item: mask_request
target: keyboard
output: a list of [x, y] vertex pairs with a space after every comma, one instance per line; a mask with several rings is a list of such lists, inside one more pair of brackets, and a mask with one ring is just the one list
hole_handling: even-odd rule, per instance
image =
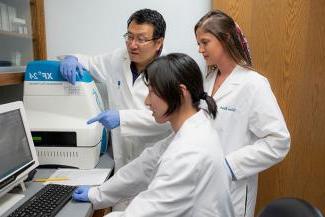
[[76, 186], [71, 186], [52, 184], [48, 184], [41, 189], [33, 196], [24, 203], [12, 213], [8, 217], [22, 217], [26, 216], [35, 217], [51, 217], [55, 216], [70, 199], [73, 192]]

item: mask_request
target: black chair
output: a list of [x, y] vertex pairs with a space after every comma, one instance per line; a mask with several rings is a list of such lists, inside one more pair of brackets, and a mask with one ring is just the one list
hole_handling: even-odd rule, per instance
[[301, 199], [295, 198], [281, 198], [275, 200], [271, 202], [259, 213], [258, 217], [323, 217], [322, 213], [315, 207], [309, 203]]

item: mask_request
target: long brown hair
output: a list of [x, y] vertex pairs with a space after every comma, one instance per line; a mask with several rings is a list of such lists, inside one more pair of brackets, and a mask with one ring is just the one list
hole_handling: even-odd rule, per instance
[[[230, 16], [219, 10], [215, 10], [209, 12], [200, 19], [195, 26], [194, 30], [196, 34], [198, 28], [200, 28], [205, 32], [209, 33], [215, 36], [220, 42], [226, 51], [233, 60], [239, 65], [245, 68], [252, 69], [252, 64], [250, 56], [249, 51], [242, 46], [242, 42], [237, 30], [236, 24]], [[211, 70], [217, 66], [209, 66]]]

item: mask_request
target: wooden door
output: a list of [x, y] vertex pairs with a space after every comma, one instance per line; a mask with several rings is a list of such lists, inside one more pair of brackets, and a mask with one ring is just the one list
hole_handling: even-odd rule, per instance
[[47, 58], [46, 44], [45, 25], [44, 3], [44, 0], [30, 0], [31, 8], [31, 13], [32, 17], [31, 18], [32, 21], [33, 37], [34, 60], [43, 60]]
[[248, 0], [244, 1], [234, 0], [213, 0], [213, 8], [220, 9], [232, 16], [239, 24], [247, 36], [252, 53], [254, 68], [269, 79], [285, 117], [292, 139], [290, 152], [284, 161], [260, 174], [256, 211], [257, 214], [271, 200], [281, 197], [298, 197], [306, 200], [321, 209], [325, 214], [325, 0]]

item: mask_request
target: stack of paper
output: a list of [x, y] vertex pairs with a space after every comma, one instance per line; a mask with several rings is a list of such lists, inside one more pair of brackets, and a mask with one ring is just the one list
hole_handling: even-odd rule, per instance
[[87, 185], [99, 185], [103, 183], [108, 177], [111, 171], [111, 169], [101, 169], [97, 168], [99, 169], [91, 169], [87, 170], [79, 169], [59, 169], [51, 175], [52, 176], [47, 179], [50, 180], [43, 183], [46, 184], [50, 184], [48, 183], [57, 184], [68, 185], [72, 186]]

